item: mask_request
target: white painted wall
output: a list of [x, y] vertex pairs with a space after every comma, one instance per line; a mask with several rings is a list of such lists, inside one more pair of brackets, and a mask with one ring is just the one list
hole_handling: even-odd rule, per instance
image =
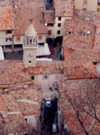
[[[55, 82], [59, 81], [63, 79], [63, 74], [40, 74], [42, 75], [38, 75], [38, 84], [41, 86], [41, 90], [45, 91], [49, 90], [50, 87], [54, 88], [53, 87], [54, 82]], [[44, 79], [44, 75], [47, 75], [49, 77], [46, 79]]]
[[46, 41], [46, 36], [47, 38], [46, 34], [44, 34], [40, 35], [41, 37], [42, 35], [42, 39], [40, 41], [39, 36], [39, 35], [37, 37], [37, 43], [45, 43]]
[[[53, 27], [49, 26], [47, 26], [48, 30], [52, 30], [52, 34], [47, 36], [49, 37], [47, 38], [55, 38], [59, 36], [63, 36], [63, 34], [65, 22], [66, 19], [71, 19], [71, 17], [61, 17], [61, 20], [58, 20], [58, 17], [55, 17], [55, 23]], [[58, 27], [58, 23], [61, 23], [61, 27]], [[60, 34], [57, 34], [57, 30], [58, 32], [60, 29]]]
[[[23, 40], [24, 36], [23, 35], [21, 36], [14, 36], [14, 42], [15, 46], [17, 44], [23, 44]], [[17, 37], [20, 37], [20, 40], [17, 40]]]
[[88, 0], [88, 10], [97, 11], [97, 6], [98, 0]]
[[[96, 11], [97, 11], [97, 0], [87, 0], [87, 10]], [[75, 5], [76, 9], [83, 9], [83, 0], [75, 0]]]
[[6, 38], [12, 38], [12, 34], [6, 34], [6, 31], [0, 31], [0, 45], [11, 45], [12, 43], [12, 41], [6, 41]]

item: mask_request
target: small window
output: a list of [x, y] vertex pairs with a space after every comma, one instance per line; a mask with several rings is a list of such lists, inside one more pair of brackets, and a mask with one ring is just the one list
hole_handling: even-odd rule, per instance
[[60, 31], [57, 31], [57, 34], [60, 34]]
[[11, 47], [13, 46], [9, 45], [4, 46], [9, 49], [11, 49]]
[[71, 36], [72, 32], [71, 31], [68, 32]]
[[97, 65], [97, 62], [93, 62], [94, 65]]
[[32, 39], [30, 39], [30, 44], [32, 44]]
[[61, 23], [58, 23], [58, 27], [61, 27]]
[[34, 75], [32, 75], [31, 78], [33, 81], [35, 79]]
[[58, 17], [58, 20], [61, 21], [61, 17]]
[[48, 77], [49, 76], [45, 75], [44, 74], [43, 79], [48, 79]]
[[47, 26], [53, 26], [53, 24], [52, 23], [48, 23]]
[[27, 121], [27, 118], [25, 118], [25, 121]]
[[28, 62], [31, 63], [31, 61]]
[[6, 42], [12, 41], [12, 38], [6, 38]]
[[48, 34], [51, 35], [52, 33], [52, 31], [50, 30], [48, 30]]
[[6, 34], [11, 34], [12, 32], [13, 31], [10, 30], [6, 31]]
[[38, 38], [40, 40], [42, 40], [42, 35], [39, 35]]
[[44, 43], [39, 43], [38, 42], [39, 46], [44, 46]]
[[18, 35], [17, 40], [17, 41], [21, 41], [19, 40], [21, 39]]

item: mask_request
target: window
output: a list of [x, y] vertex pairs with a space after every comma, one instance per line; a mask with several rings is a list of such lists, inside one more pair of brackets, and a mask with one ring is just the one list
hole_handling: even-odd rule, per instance
[[28, 62], [31, 63], [31, 61]]
[[6, 38], [6, 42], [12, 41], [12, 38]]
[[48, 30], [48, 34], [51, 35], [52, 33], [52, 31], [50, 30]]
[[27, 118], [24, 119], [27, 121]]
[[42, 35], [39, 35], [38, 38], [40, 40], [42, 40]]
[[32, 39], [30, 39], [30, 44], [32, 44]]
[[53, 24], [52, 23], [48, 23], [47, 26], [53, 26]]
[[14, 45], [15, 50], [17, 48], [22, 48], [22, 44], [17, 44], [19, 45]]
[[61, 27], [61, 23], [58, 23], [58, 27]]
[[21, 41], [19, 40], [21, 39], [18, 35], [17, 40], [17, 41]]
[[70, 31], [67, 33], [72, 34], [72, 32]]
[[12, 32], [13, 31], [10, 30], [6, 31], [6, 34], [11, 34]]
[[11, 45], [6, 45], [5, 47], [9, 49], [11, 49]]
[[61, 17], [58, 17], [58, 20], [61, 21]]
[[34, 75], [32, 75], [31, 78], [33, 81], [35, 79]]
[[44, 46], [44, 43], [39, 43], [39, 46]]
[[96, 64], [97, 66], [97, 62], [93, 62], [95, 66]]
[[98, 5], [100, 5], [100, 0], [98, 0]]
[[60, 31], [57, 31], [57, 34], [60, 34]]
[[45, 75], [44, 74], [43, 79], [48, 79], [48, 77], [49, 76]]

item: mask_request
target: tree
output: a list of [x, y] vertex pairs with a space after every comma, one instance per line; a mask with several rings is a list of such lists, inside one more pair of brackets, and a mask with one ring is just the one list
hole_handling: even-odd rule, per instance
[[100, 123], [100, 91], [99, 93], [100, 87], [100, 82], [99, 78], [98, 80], [93, 79], [95, 80], [92, 80], [91, 82], [87, 80], [86, 79], [84, 85], [83, 82], [77, 81], [77, 85], [75, 90], [70, 90], [66, 88], [64, 89], [66, 90], [64, 90], [67, 101], [69, 104], [70, 108], [74, 111], [76, 120], [77, 120], [79, 124], [82, 128], [85, 134], [88, 135], [91, 133], [92, 128], [96, 126], [96, 123]]

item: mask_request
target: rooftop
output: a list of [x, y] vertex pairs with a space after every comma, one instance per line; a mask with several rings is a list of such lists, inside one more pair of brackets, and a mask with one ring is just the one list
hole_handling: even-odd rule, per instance
[[54, 0], [55, 16], [71, 17], [73, 17], [73, 0]]
[[9, 5], [9, 7], [0, 7], [0, 30], [13, 30], [14, 29], [14, 25], [12, 15], [12, 9]]

